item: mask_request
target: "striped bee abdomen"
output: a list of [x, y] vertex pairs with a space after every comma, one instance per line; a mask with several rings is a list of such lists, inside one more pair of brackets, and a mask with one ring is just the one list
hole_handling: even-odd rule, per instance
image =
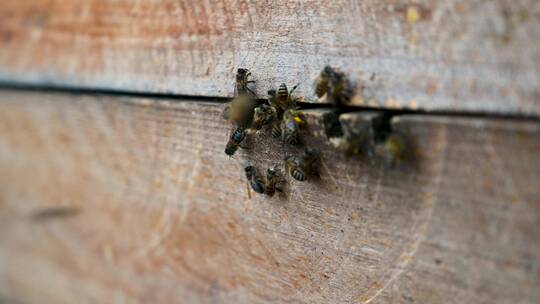
[[295, 122], [291, 120], [292, 121], [287, 121], [282, 129], [282, 133], [281, 135], [284, 142], [291, 145], [295, 145], [299, 143], [298, 136], [298, 127]]
[[276, 138], [280, 138], [282, 133], [279, 121], [278, 123], [274, 123], [272, 126], [272, 131], [271, 129], [272, 136]]
[[282, 83], [279, 87], [277, 94], [278, 98], [281, 102], [286, 102], [289, 94], [288, 89], [285, 83]]
[[295, 179], [299, 181], [305, 181], [307, 178], [305, 173], [301, 170], [297, 168], [291, 168], [289, 174]]
[[326, 94], [328, 90], [328, 78], [324, 78], [320, 76], [318, 80], [317, 81], [315, 89], [316, 96], [320, 98]]

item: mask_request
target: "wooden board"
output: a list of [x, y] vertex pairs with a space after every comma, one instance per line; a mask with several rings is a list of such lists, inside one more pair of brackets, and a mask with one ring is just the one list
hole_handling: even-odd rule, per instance
[[132, 0], [97, 0], [27, 1], [3, 0], [0, 14], [0, 81], [50, 85], [187, 95], [232, 97], [235, 71], [239, 66], [251, 69], [257, 82], [257, 92], [264, 98], [268, 89], [285, 82], [291, 86], [300, 82], [299, 92], [313, 102], [312, 83], [324, 65], [333, 64], [345, 70], [357, 84], [366, 88], [354, 98], [353, 103], [372, 107], [488, 112], [540, 115], [540, 52], [536, 42], [540, 40], [540, 2], [532, 0], [508, 1], [459, 0], [441, 1], [430, 0], [414, 1], [393, 0], [375, 1], [244, 1], [222, 0], [213, 1], [167, 0], [138, 1]]
[[348, 157], [328, 144], [320, 126], [321, 112], [311, 111], [306, 114], [310, 125], [303, 132], [303, 141], [322, 152], [321, 179], [303, 183], [289, 180], [284, 194], [269, 198], [252, 193], [249, 197], [242, 169], [247, 162], [262, 168], [281, 163], [285, 154], [294, 154], [296, 149], [283, 149], [275, 139], [265, 136], [248, 139], [248, 148], [229, 159], [222, 151], [230, 128], [220, 117], [220, 104], [115, 97], [25, 93], [3, 90], [0, 97], [0, 297], [4, 302], [29, 303], [419, 303], [536, 303], [540, 295], [540, 234], [539, 176], [540, 126], [539, 122], [435, 116], [402, 116], [393, 119], [393, 127], [406, 137], [411, 157], [394, 169], [357, 157]]

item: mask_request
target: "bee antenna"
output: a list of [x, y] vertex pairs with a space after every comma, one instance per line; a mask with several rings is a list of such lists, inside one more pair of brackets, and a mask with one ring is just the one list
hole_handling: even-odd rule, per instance
[[289, 93], [289, 95], [293, 93], [300, 84], [299, 82], [298, 84], [297, 84], [293, 87]]

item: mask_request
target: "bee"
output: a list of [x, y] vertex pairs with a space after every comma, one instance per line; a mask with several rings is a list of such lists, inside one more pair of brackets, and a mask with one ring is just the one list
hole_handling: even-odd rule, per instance
[[265, 183], [259, 175], [255, 167], [251, 166], [246, 166], [244, 170], [245, 170], [246, 177], [251, 187], [255, 192], [260, 193], [260, 194], [265, 193]]
[[315, 82], [315, 94], [320, 98], [326, 94], [328, 101], [336, 105], [340, 105], [349, 103], [352, 97], [353, 93], [353, 87], [351, 83], [345, 74], [341, 71], [328, 65], [323, 68], [320, 74], [317, 78]]
[[272, 167], [267, 169], [266, 181], [265, 186], [265, 194], [270, 195], [268, 196], [273, 196], [276, 190], [277, 191], [282, 192], [283, 190], [283, 180], [275, 167]]
[[320, 98], [327, 94], [329, 87], [329, 83], [330, 79], [332, 76], [333, 72], [333, 68], [330, 66], [325, 66], [318, 77], [317, 78], [315, 82], [315, 93], [318, 98]]
[[249, 83], [254, 83], [255, 81], [248, 80], [251, 73], [249, 70], [243, 68], [239, 68], [236, 75], [235, 92], [235, 97], [225, 108], [222, 114], [223, 118], [235, 124], [246, 127], [250, 125], [253, 115], [253, 110], [257, 104], [256, 95], [248, 86]]
[[225, 108], [222, 114], [223, 118], [231, 122], [240, 126], [247, 127], [251, 122], [253, 118], [253, 113], [254, 109], [257, 105], [256, 99], [251, 96], [245, 95], [239, 95], [232, 100]]
[[306, 147], [302, 156], [303, 157], [290, 157], [286, 159], [286, 166], [289, 173], [293, 178], [299, 181], [306, 181], [310, 175], [318, 175], [318, 167], [319, 157], [318, 153], [314, 150], [308, 147]]
[[226, 145], [225, 152], [228, 156], [232, 156], [237, 150], [241, 143], [245, 138], [246, 134], [246, 130], [242, 127], [237, 127], [233, 132], [230, 137]]
[[300, 111], [293, 109], [289, 109], [284, 113], [283, 118], [281, 124], [281, 137], [282, 141], [286, 143], [291, 145], [295, 145], [299, 143], [299, 125], [305, 125], [305, 120], [301, 116]]
[[352, 97], [353, 93], [353, 88], [351, 83], [347, 77], [343, 72], [337, 70], [333, 70], [329, 75], [330, 93], [330, 101], [336, 105], [340, 105], [349, 103]]
[[249, 83], [253, 83], [256, 81], [250, 80], [249, 79], [250, 74], [251, 76], [251, 72], [247, 69], [243, 68], [239, 68], [236, 73], [235, 94], [236, 96], [241, 95], [245, 95], [243, 94], [249, 93], [255, 96], [256, 95], [248, 86]]
[[295, 85], [289, 92], [285, 83], [282, 83], [279, 87], [277, 93], [276, 103], [279, 108], [284, 111], [294, 106], [295, 101], [297, 100], [292, 98], [292, 94], [296, 89], [299, 85], [299, 84]]
[[392, 133], [380, 144], [376, 148], [376, 152], [379, 157], [381, 157], [385, 165], [392, 167], [396, 166], [398, 164], [405, 159], [406, 145], [404, 139], [400, 134]]
[[274, 107], [270, 105], [269, 105], [264, 104], [259, 106], [254, 109], [252, 128], [256, 130], [260, 130], [263, 126], [271, 123], [277, 120], [277, 113]]

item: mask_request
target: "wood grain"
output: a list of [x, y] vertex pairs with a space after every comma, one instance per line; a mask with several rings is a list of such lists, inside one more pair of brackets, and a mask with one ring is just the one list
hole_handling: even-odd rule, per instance
[[540, 223], [539, 184], [540, 123], [529, 121], [423, 116], [394, 117], [393, 126], [405, 135], [412, 157], [392, 170], [362, 158], [346, 156], [328, 144], [320, 123], [323, 111], [306, 112], [309, 123], [302, 140], [322, 153], [321, 179], [304, 183], [288, 180], [285, 194], [269, 198], [248, 192], [242, 171], [245, 164], [255, 164], [260, 170], [282, 162], [284, 155], [299, 152], [295, 149], [284, 148], [270, 136], [249, 137], [248, 147], [231, 158], [222, 153], [230, 128], [220, 117], [220, 104], [115, 97], [25, 93], [2, 90], [0, 100], [0, 298], [25, 303], [438, 303], [536, 303], [540, 295], [540, 236], [536, 231]]
[[352, 103], [373, 107], [486, 112], [535, 115], [540, 114], [540, 52], [536, 42], [540, 40], [540, 2], [532, 0], [509, 1], [505, 0], [432, 0], [410, 1], [406, 0], [278, 1], [213, 0], [209, 1], [171, 0], [136, 1], [132, 0], [73, 0], [51, 1], [27, 0], [4, 0], [0, 9], [0, 81], [188, 95], [230, 97], [233, 93], [233, 81], [236, 68], [246, 67], [252, 70], [257, 83], [257, 92], [264, 97], [268, 88], [277, 86], [282, 82], [292, 85], [301, 83], [298, 92], [314, 102], [312, 83], [324, 65], [333, 64], [345, 70], [363, 91], [359, 90]]

